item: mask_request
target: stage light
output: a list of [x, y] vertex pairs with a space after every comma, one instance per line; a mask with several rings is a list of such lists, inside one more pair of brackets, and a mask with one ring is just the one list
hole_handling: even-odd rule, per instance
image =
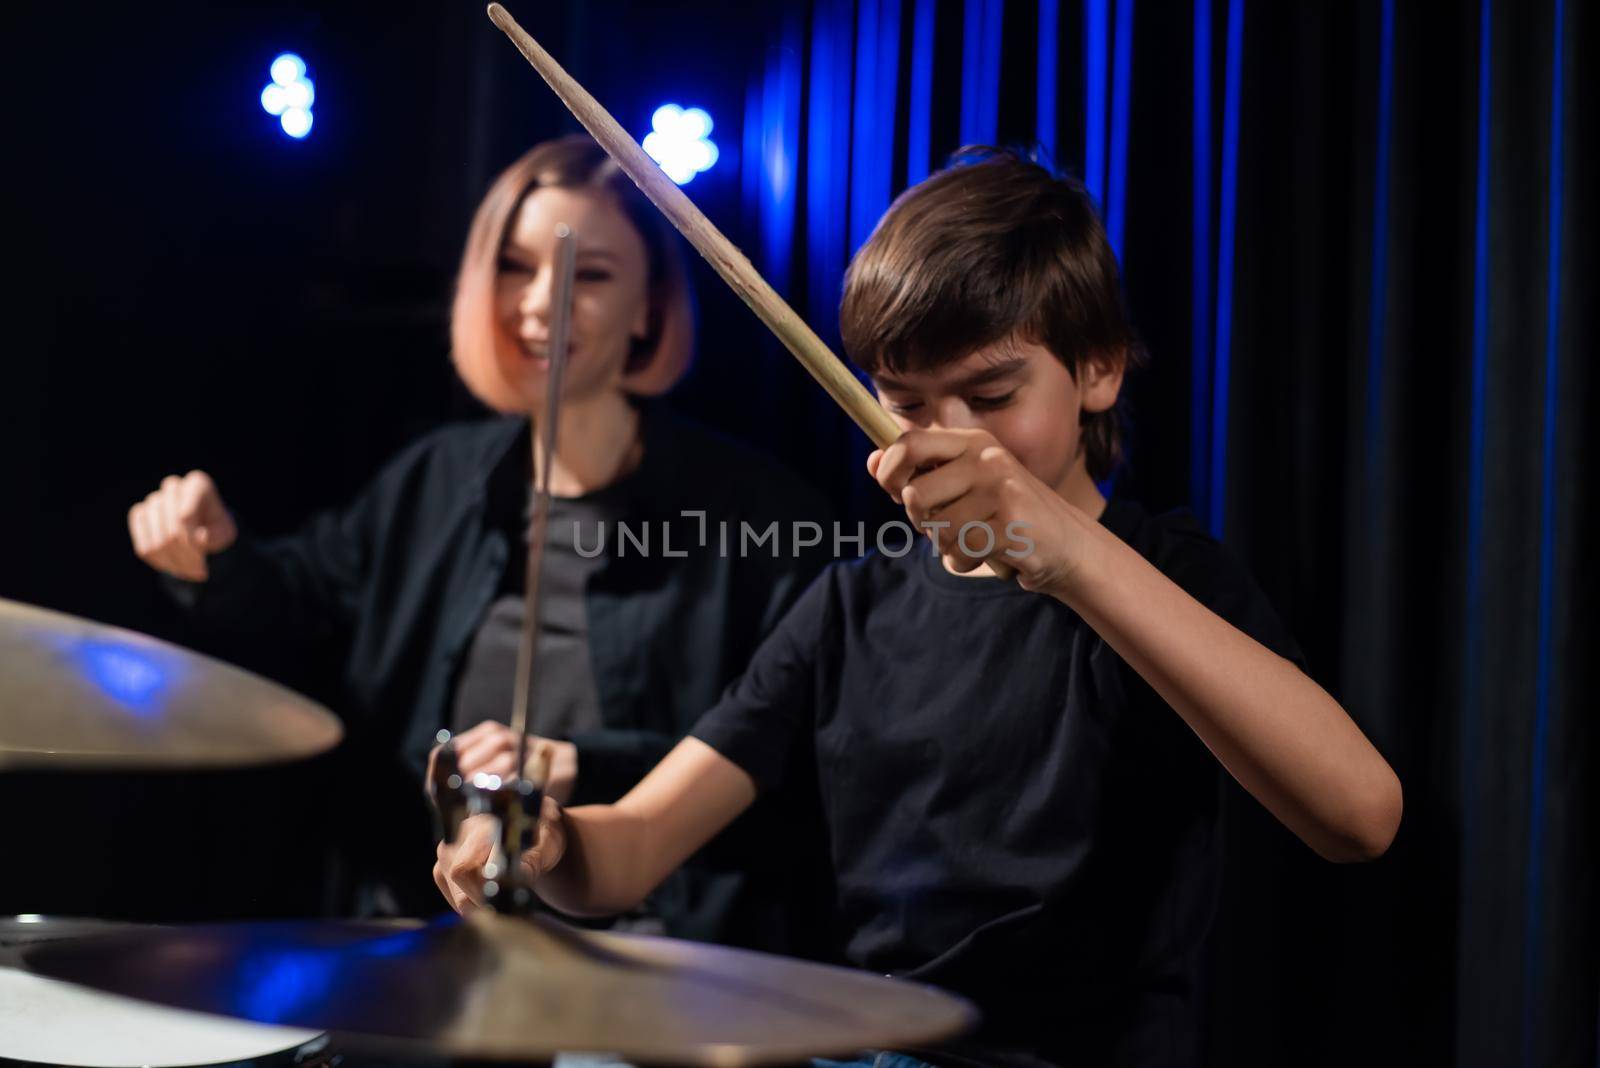
[[280, 124], [285, 133], [296, 139], [302, 139], [308, 135], [313, 123], [312, 113], [308, 110], [300, 108], [288, 108], [283, 113], [280, 119]]
[[309, 109], [314, 101], [314, 87], [312, 82], [308, 79], [303, 78], [283, 88], [287, 105], [290, 108]]
[[652, 116], [652, 131], [643, 140], [642, 147], [678, 185], [687, 184], [697, 174], [708, 170], [716, 161], [719, 155], [717, 147], [708, 137], [714, 125], [711, 116], [703, 109], [697, 107], [685, 109], [670, 103], [657, 108]]
[[713, 125], [710, 115], [701, 108], [690, 108], [683, 111], [680, 126], [685, 136], [696, 139], [706, 138], [711, 132]]
[[284, 87], [274, 82], [268, 84], [262, 91], [261, 104], [268, 113], [274, 116], [279, 116], [289, 106], [286, 91]]
[[279, 124], [286, 135], [298, 140], [307, 137], [313, 125], [312, 104], [315, 98], [314, 84], [307, 74], [307, 68], [303, 58], [293, 53], [281, 53], [269, 66], [271, 81], [263, 88], [260, 99], [263, 109], [269, 114], [279, 118]]
[[301, 79], [306, 74], [306, 66], [302, 58], [293, 53], [283, 53], [274, 60], [270, 67], [270, 75], [273, 81], [279, 85], [286, 87]]

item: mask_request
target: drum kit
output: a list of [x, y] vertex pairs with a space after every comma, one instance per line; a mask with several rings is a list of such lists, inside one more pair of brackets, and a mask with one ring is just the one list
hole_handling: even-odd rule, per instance
[[[578, 929], [528, 908], [528, 893], [506, 893], [495, 898], [497, 909], [427, 921], [322, 921], [156, 926], [27, 915], [0, 921], [0, 1060], [89, 1068], [231, 1064], [327, 1065], [372, 1049], [384, 1055], [540, 1064], [599, 1052], [629, 1063], [728, 1065], [791, 1063], [814, 1056], [938, 1041], [970, 1027], [975, 1015], [967, 1002], [931, 988], [849, 969], [660, 937]], [[328, 710], [260, 677], [150, 637], [13, 602], [0, 602], [0, 769], [81, 771], [242, 766], [305, 759], [336, 745], [342, 728]], [[538, 811], [536, 788], [525, 781], [476, 792], [457, 778], [465, 809], [510, 815]]]

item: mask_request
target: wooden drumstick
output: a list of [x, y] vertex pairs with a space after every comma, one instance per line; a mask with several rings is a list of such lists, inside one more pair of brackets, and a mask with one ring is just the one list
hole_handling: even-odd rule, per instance
[[[645, 152], [632, 136], [513, 19], [499, 3], [490, 3], [487, 10], [491, 20], [502, 30], [597, 142], [786, 347], [875, 445], [884, 449], [899, 437], [902, 429], [818, 335], [804, 321], [763, 278], [746, 256], [727, 238]], [[1014, 572], [1001, 561], [991, 559], [988, 566], [1001, 578], [1011, 578]]]
[[724, 235], [646, 153], [615, 119], [495, 2], [488, 6], [489, 17], [510, 39], [600, 145], [792, 353], [865, 434], [881, 449], [900, 437], [900, 427], [834, 353], [762, 277], [746, 256]]
[[542, 742], [537, 748], [530, 760], [526, 776], [529, 782], [542, 791], [547, 789], [554, 751], [552, 745], [547, 742]]

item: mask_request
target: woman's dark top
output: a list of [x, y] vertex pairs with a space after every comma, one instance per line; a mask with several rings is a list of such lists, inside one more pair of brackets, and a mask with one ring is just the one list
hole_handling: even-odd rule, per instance
[[[637, 469], [609, 487], [574, 498], [551, 498], [541, 573], [538, 638], [531, 678], [528, 731], [538, 736], [567, 740], [603, 729], [598, 690], [590, 663], [587, 591], [589, 583], [615, 552], [615, 525], [629, 523], [637, 480], [649, 474]], [[510, 722], [524, 619], [528, 540], [532, 501], [510, 510], [497, 521], [508, 544], [513, 547], [498, 593], [470, 643], [452, 701], [450, 728], [456, 734], [484, 721]]]

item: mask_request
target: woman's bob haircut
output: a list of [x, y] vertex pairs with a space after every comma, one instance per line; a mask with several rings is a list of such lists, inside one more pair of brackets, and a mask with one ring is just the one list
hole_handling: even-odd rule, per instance
[[664, 394], [682, 378], [690, 364], [694, 343], [693, 300], [677, 236], [667, 221], [596, 143], [586, 134], [573, 134], [536, 145], [497, 177], [479, 206], [472, 221], [457, 280], [451, 319], [451, 355], [458, 372], [472, 394], [493, 409], [510, 413], [526, 411], [526, 401], [520, 389], [505, 374], [495, 352], [500, 345], [512, 349], [517, 344], [500, 321], [496, 305], [496, 279], [503, 243], [525, 197], [535, 189], [550, 187], [591, 191], [609, 198], [634, 225], [647, 252], [648, 335], [636, 341], [629, 355], [622, 388], [636, 395]]

